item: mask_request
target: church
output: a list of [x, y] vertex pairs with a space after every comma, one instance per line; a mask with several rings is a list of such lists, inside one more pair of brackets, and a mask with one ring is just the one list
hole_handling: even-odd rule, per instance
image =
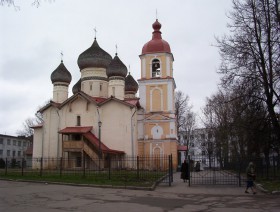
[[59, 158], [72, 159], [77, 162], [72, 166], [81, 167], [81, 161], [85, 158], [89, 159], [111, 157], [120, 158], [128, 156], [156, 156], [173, 155], [173, 168], [177, 167], [178, 161], [177, 155], [178, 143], [175, 110], [175, 91], [176, 85], [173, 76], [173, 64], [174, 58], [169, 43], [161, 38], [161, 25], [157, 18], [152, 27], [152, 39], [145, 44], [140, 55], [141, 65], [141, 78], [136, 81], [121, 60], [117, 53], [113, 57], [99, 46], [96, 37], [90, 47], [80, 54], [77, 61], [80, 71], [80, 78], [72, 89], [73, 95], [69, 96], [69, 88], [72, 78], [71, 74], [62, 61], [50, 76], [53, 87], [53, 96], [51, 101], [39, 110], [43, 118], [43, 124], [34, 127], [33, 158]]

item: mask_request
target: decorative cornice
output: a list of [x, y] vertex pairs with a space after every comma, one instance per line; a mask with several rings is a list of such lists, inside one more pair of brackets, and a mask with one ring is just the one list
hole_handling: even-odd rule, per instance
[[54, 86], [61, 86], [68, 87], [68, 84], [61, 84], [57, 83], [59, 84], [55, 83], [54, 82]]
[[104, 77], [97, 76], [94, 76], [90, 77], [85, 77], [81, 78], [81, 82], [89, 80], [97, 80], [108, 81], [108, 78]]
[[109, 81], [112, 80], [123, 80], [124, 82], [125, 78], [124, 77], [118, 76], [111, 76], [110, 78], [109, 76]]

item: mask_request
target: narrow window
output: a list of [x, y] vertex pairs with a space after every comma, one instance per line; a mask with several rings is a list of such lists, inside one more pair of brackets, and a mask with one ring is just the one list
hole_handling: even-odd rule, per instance
[[160, 61], [158, 59], [154, 59], [152, 62], [152, 77], [160, 77], [161, 68], [160, 67]]
[[102, 91], [102, 83], [100, 83], [100, 91]]
[[112, 87], [112, 96], [116, 97], [115, 96], [115, 87]]
[[79, 116], [77, 116], [77, 126], [81, 126], [81, 117]]

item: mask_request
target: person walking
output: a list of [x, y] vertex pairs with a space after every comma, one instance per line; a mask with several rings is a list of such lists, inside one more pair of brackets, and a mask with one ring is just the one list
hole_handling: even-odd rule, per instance
[[252, 190], [253, 194], [256, 194], [256, 191], [254, 187], [254, 182], [256, 178], [255, 167], [253, 162], [250, 162], [246, 170], [247, 180], [247, 186], [245, 190], [245, 193], [249, 193], [248, 189], [250, 188]]
[[183, 182], [187, 182], [185, 181], [189, 180], [189, 167], [187, 162], [186, 161], [185, 159], [181, 166], [181, 179], [183, 179]]

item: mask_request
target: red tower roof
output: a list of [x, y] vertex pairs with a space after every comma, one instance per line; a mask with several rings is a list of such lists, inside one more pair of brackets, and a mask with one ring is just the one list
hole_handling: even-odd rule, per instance
[[142, 54], [155, 53], [171, 53], [171, 50], [169, 45], [166, 41], [162, 39], [161, 34], [160, 28], [161, 30], [161, 25], [158, 21], [158, 19], [156, 19], [152, 26], [154, 30], [152, 40], [151, 40], [144, 45], [142, 49]]

